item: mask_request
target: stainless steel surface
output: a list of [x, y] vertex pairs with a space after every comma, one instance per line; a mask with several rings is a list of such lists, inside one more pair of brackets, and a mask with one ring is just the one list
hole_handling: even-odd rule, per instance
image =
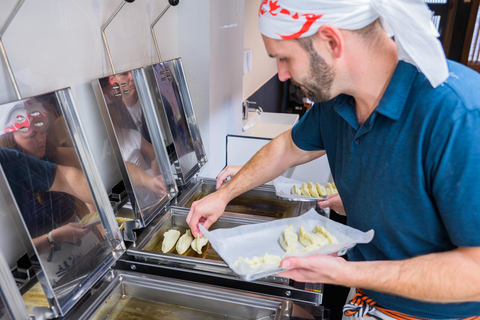
[[[1, 162], [5, 173], [3, 177], [10, 186], [9, 194], [16, 203], [16, 210], [10, 214], [17, 214], [21, 223], [16, 225], [19, 234], [26, 233], [39, 263], [39, 269], [37, 276], [44, 289], [50, 305], [51, 312], [62, 315], [68, 312], [113, 263], [125, 250], [107, 195], [100, 178], [77, 115], [69, 88], [33, 97], [0, 105], [1, 113], [13, 112], [26, 115], [21, 117], [22, 121], [28, 121], [28, 131], [13, 130], [2, 135], [2, 144], [11, 139], [16, 143], [8, 146], [3, 144]], [[88, 229], [88, 233], [79, 235], [70, 224], [92, 210], [98, 211], [102, 220], [103, 228], [99, 225]], [[75, 185], [74, 191], [69, 188], [51, 191], [52, 182], [75, 177], [75, 181], [69, 181], [70, 185]], [[46, 234], [59, 229], [64, 237], [55, 244], [51, 245], [45, 241]], [[30, 135], [37, 137], [34, 148], [21, 142]], [[13, 117], [13, 129], [20, 119]], [[17, 147], [22, 151], [11, 150]]]
[[12, 12], [7, 19], [7, 20], [4, 25], [0, 31], [0, 47], [5, 64], [10, 78], [16, 94], [18, 100], [22, 99], [19, 89], [14, 76], [13, 71], [9, 62], [3, 42], [2, 38], [6, 30], [18, 12], [20, 8], [23, 4], [25, 0], [19, 0], [16, 5]]
[[306, 198], [295, 197], [294, 195], [288, 195], [288, 197], [285, 197], [281, 195], [277, 195], [277, 198], [284, 201], [303, 202], [308, 202], [315, 203], [319, 201], [326, 200], [328, 199], [326, 198], [312, 198], [314, 197]]
[[315, 287], [313, 292], [311, 286], [307, 290], [303, 283], [298, 284], [288, 285], [280, 283], [264, 281], [246, 281], [242, 280], [236, 276], [232, 276], [209, 273], [210, 272], [184, 269], [180, 268], [181, 266], [175, 267], [152, 263], [148, 258], [137, 259], [126, 254], [118, 260], [115, 266], [116, 270], [130, 271], [132, 270], [144, 274], [157, 275], [174, 279], [190, 281], [238, 290], [275, 298], [286, 299], [300, 303], [316, 306], [320, 305], [322, 301], [322, 290]]
[[160, 122], [156, 124], [157, 131], [159, 126], [169, 133], [166, 136], [167, 140], [166, 144], [169, 149], [170, 158], [174, 166], [177, 179], [177, 183], [179, 187], [183, 186], [189, 182], [206, 162], [205, 152], [200, 135], [197, 121], [193, 109], [185, 79], [181, 62], [178, 58], [156, 64], [145, 68], [146, 73], [152, 94], [156, 103], [158, 118]]
[[[159, 127], [153, 99], [147, 85], [144, 72], [141, 68], [91, 81], [99, 104], [102, 116], [126, 189], [134, 210], [136, 223], [133, 228], [142, 228], [152, 221], [177, 193], [177, 189], [170, 162], [167, 154], [162, 131]], [[121, 98], [114, 97], [114, 93], [118, 91], [123, 82], [129, 94], [122, 94]], [[140, 122], [131, 116], [130, 109], [139, 111]], [[134, 235], [129, 232], [128, 240], [134, 240]], [[117, 85], [119, 89], [114, 89]]]
[[82, 310], [75, 310], [64, 319], [189, 319], [266, 319], [285, 320], [290, 318], [292, 304], [289, 300], [263, 297], [258, 295], [244, 293], [227, 289], [178, 280], [174, 280], [156, 276], [144, 275], [132, 272], [116, 271], [106, 277], [101, 291], [94, 292], [86, 304], [89, 308]]
[[[137, 241], [135, 246], [130, 246], [127, 250], [127, 254], [140, 258], [146, 258], [153, 262], [180, 268], [210, 272], [217, 274], [235, 276], [235, 274], [218, 255], [208, 243], [202, 250], [202, 254], [199, 254], [190, 247], [184, 255], [179, 255], [174, 249], [170, 252], [164, 254], [161, 250], [163, 239], [163, 234], [167, 231], [171, 229], [179, 230], [183, 235], [189, 228], [185, 220], [188, 214], [188, 210], [184, 208], [171, 208], [159, 218], [158, 218], [147, 228], [143, 230]], [[249, 218], [240, 215], [226, 214], [220, 217], [217, 222], [212, 225], [211, 229], [236, 227], [240, 225], [256, 223], [267, 221], [262, 219], [253, 217]], [[284, 277], [281, 282], [289, 282]]]
[[242, 119], [244, 120], [248, 120], [248, 113], [250, 109], [250, 104], [256, 104], [256, 102], [247, 100], [245, 100], [242, 105], [242, 113], [243, 115]]
[[112, 69], [112, 71], [115, 75], [116, 72], [110, 50], [107, 40], [105, 32], [106, 29], [111, 22], [123, 7], [126, 3], [126, 1], [122, 0], [120, 4], [114, 12], [105, 23], [102, 27], [101, 30], [103, 43], [107, 53], [108, 59], [109, 62]]
[[[232, 200], [227, 206], [225, 211], [243, 214], [255, 215], [265, 217], [278, 219], [279, 218], [294, 217], [304, 213], [315, 206], [315, 203], [309, 202], [299, 202], [285, 201], [277, 198], [274, 187], [269, 185], [263, 185], [245, 193]], [[214, 192], [216, 181], [212, 179], [201, 178], [197, 183], [193, 183], [185, 190], [178, 197], [176, 205], [182, 207], [190, 207], [193, 202], [202, 198]]]

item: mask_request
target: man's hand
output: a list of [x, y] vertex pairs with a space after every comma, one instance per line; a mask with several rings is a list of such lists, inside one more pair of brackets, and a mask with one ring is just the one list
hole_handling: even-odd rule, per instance
[[201, 224], [207, 229], [222, 215], [229, 200], [224, 199], [219, 191], [211, 194], [200, 200], [193, 202], [189, 213], [186, 220], [192, 231], [192, 233], [195, 238], [203, 236], [198, 227], [199, 224]]
[[85, 227], [81, 224], [75, 223], [69, 223], [52, 231], [52, 236], [55, 242], [59, 243], [66, 242], [70, 242], [74, 243], [82, 238], [91, 231], [91, 228]]
[[318, 204], [320, 208], [324, 209], [328, 207], [334, 210], [339, 214], [342, 215], [346, 215], [341, 197], [337, 194], [332, 194], [334, 195], [329, 195], [327, 196], [327, 200], [318, 201]]
[[334, 283], [341, 275], [348, 262], [345, 259], [331, 255], [315, 255], [307, 257], [290, 257], [281, 261], [281, 268], [287, 270], [278, 274], [280, 276], [289, 278], [299, 282], [320, 283]]
[[223, 184], [228, 177], [233, 178], [237, 173], [242, 167], [243, 166], [227, 166], [221, 171], [217, 177], [216, 185], [216, 189], [219, 189]]
[[156, 176], [152, 177], [153, 176], [146, 175], [145, 182], [145, 187], [146, 187], [153, 192], [160, 195], [164, 195], [167, 193], [165, 184], [161, 175]]

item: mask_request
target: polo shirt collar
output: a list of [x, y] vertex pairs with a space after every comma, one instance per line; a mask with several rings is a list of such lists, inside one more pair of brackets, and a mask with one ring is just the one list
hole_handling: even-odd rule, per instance
[[[393, 120], [398, 120], [403, 112], [409, 93], [418, 73], [416, 67], [403, 61], [399, 61], [385, 92], [374, 112], [381, 114]], [[341, 95], [335, 99], [334, 110], [357, 131], [359, 129], [355, 111], [355, 103], [353, 97], [345, 95]]]
[[398, 120], [403, 112], [408, 96], [418, 72], [415, 66], [412, 65], [403, 61], [399, 61], [385, 92], [374, 112], [379, 113], [393, 120]]

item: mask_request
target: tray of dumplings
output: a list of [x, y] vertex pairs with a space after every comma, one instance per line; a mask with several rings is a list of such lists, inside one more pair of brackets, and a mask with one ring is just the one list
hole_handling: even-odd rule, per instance
[[234, 272], [244, 280], [250, 281], [273, 275], [283, 271], [280, 267], [281, 260], [290, 256], [308, 256], [318, 254], [335, 254], [342, 255], [359, 243], [369, 243], [373, 238], [374, 230], [364, 232], [333, 221], [319, 214], [313, 209], [306, 213], [298, 217], [265, 222], [256, 224], [240, 226], [233, 228], [212, 230], [208, 231], [200, 225], [200, 229], [215, 250]]
[[301, 182], [296, 180], [283, 177], [279, 177], [273, 181], [276, 195], [280, 200], [307, 202], [315, 202], [325, 200], [330, 195], [339, 193], [334, 183], [329, 183], [307, 182]]
[[[224, 275], [236, 275], [227, 265], [212, 246], [206, 237], [194, 239], [186, 222], [189, 209], [176, 207], [171, 209], [165, 214], [155, 219], [140, 235], [137, 240], [137, 246], [126, 249], [128, 254], [152, 262], [175, 267], [207, 271]], [[214, 230], [220, 228], [232, 228], [242, 225], [259, 223], [273, 220], [262, 217], [256, 217], [230, 213], [224, 213], [209, 229]]]

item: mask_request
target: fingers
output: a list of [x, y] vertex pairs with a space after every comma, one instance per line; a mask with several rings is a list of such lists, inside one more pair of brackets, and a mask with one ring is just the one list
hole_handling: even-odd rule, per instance
[[187, 216], [186, 221], [190, 228], [194, 237], [197, 238], [200, 233], [201, 235], [199, 228], [198, 230], [198, 226], [200, 218], [195, 212], [195, 209], [197, 202], [193, 202], [190, 210], [188, 215]]
[[330, 207], [335, 206], [335, 204], [337, 204], [339, 196], [339, 194], [332, 194], [334, 195], [329, 195], [327, 196], [327, 200], [321, 200], [317, 202], [320, 208], [324, 209]]
[[216, 189], [219, 189], [228, 177], [230, 177], [229, 168], [228, 166], [224, 168], [217, 177], [216, 185]]
[[216, 187], [217, 189], [220, 188], [227, 178], [235, 176], [237, 172], [241, 169], [241, 166], [226, 166], [219, 174], [217, 177]]

